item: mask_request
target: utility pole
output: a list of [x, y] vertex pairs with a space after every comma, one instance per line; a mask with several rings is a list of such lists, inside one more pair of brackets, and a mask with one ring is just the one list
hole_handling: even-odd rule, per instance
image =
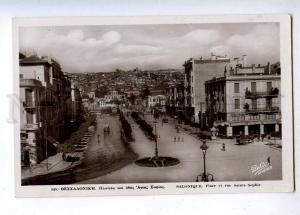
[[203, 126], [203, 104], [205, 103], [201, 102], [200, 103], [200, 120], [199, 118], [200, 122], [200, 128], [204, 127]]
[[47, 123], [45, 119], [45, 129], [46, 143], [46, 166], [48, 172], [48, 147], [47, 132]]
[[155, 157], [158, 158], [158, 147], [157, 136], [156, 121], [154, 121], [155, 131]]

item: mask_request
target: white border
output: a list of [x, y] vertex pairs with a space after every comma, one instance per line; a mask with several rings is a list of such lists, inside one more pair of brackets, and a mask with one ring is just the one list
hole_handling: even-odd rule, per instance
[[[212, 23], [274, 22], [280, 22], [280, 55], [281, 69], [284, 74], [281, 78], [282, 94], [281, 103], [282, 115], [282, 141], [283, 145], [282, 152], [282, 180], [278, 181], [271, 181], [213, 182], [218, 186], [214, 188], [205, 188], [205, 183], [196, 182], [182, 183], [169, 183], [153, 184], [153, 185], [162, 185], [166, 189], [152, 190], [142, 190], [102, 191], [98, 190], [94, 191], [65, 191], [53, 192], [50, 188], [56, 188], [59, 190], [63, 187], [91, 187], [124, 186], [127, 184], [112, 184], [106, 185], [102, 184], [96, 185], [69, 185], [21, 186], [20, 154], [19, 123], [14, 125], [15, 137], [15, 194], [17, 197], [76, 196], [92, 196], [115, 195], [142, 195], [165, 194], [186, 194], [209, 193], [233, 193], [256, 192], [290, 192], [294, 191], [293, 145], [293, 120], [292, 85], [291, 31], [291, 17], [288, 15], [233, 15], [213, 16], [139, 16], [117, 17], [69, 17], [37, 18], [15, 18], [13, 21], [13, 52], [14, 74], [14, 92], [18, 97], [19, 93], [19, 69], [18, 54], [19, 50], [18, 29], [22, 26], [49, 26], [53, 25], [58, 26], [101, 25], [134, 25], [157, 24]], [[254, 184], [255, 183], [262, 185], [254, 188], [245, 187], [224, 188], [225, 184]], [[182, 185], [186, 184], [193, 185], [202, 185], [202, 189], [179, 189], [175, 186], [179, 184]], [[20, 113], [16, 110], [16, 118], [20, 119]], [[128, 185], [135, 186], [140, 184], [129, 184]], [[221, 183], [223, 187], [218, 187]], [[150, 187], [152, 184], [146, 184]], [[139, 185], [145, 185], [144, 183]]]

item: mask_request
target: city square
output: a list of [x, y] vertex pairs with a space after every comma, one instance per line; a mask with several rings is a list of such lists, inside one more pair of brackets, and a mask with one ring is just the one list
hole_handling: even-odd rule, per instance
[[[200, 148], [202, 141], [198, 138], [184, 131], [177, 133], [175, 128], [174, 119], [171, 119], [169, 123], [157, 123], [158, 130], [159, 154], [164, 155], [172, 156], [180, 159], [180, 164], [172, 167], [154, 168], [140, 167], [133, 163], [121, 169], [103, 176], [98, 177], [88, 180], [81, 181], [80, 183], [87, 184], [96, 184], [101, 183], [105, 184], [112, 183], [133, 183], [174, 182], [187, 182], [196, 181], [196, 175], [203, 173], [203, 156]], [[257, 141], [253, 143], [245, 145], [237, 145], [235, 140], [231, 139], [217, 139], [217, 140], [206, 141], [209, 147], [207, 154], [207, 168], [209, 173], [213, 174], [215, 181], [246, 181], [273, 180], [280, 180], [281, 174], [281, 150], [277, 148], [272, 148], [266, 144], [269, 142], [274, 142], [274, 140], [266, 140], [265, 142]], [[153, 141], [149, 141], [138, 126], [133, 126], [135, 140], [131, 145], [133, 149], [138, 155], [138, 157], [146, 157], [153, 156], [154, 152], [154, 145]], [[262, 162], [266, 162], [269, 155], [272, 160], [272, 169], [260, 175], [255, 175], [251, 170], [251, 166], [258, 165]], [[226, 147], [225, 151], [222, 151], [222, 143], [225, 143]], [[179, 141], [174, 141], [174, 137], [180, 137]]]
[[[21, 47], [19, 51], [20, 125], [21, 177], [22, 185], [46, 184], [94, 184], [188, 182], [257, 181], [282, 180], [282, 146], [281, 93], [281, 67], [277, 43], [280, 39], [276, 36], [270, 42], [269, 35], [278, 35], [279, 23], [248, 23], [246, 24], [214, 24], [209, 27], [200, 25], [169, 25], [167, 29], [159, 25], [118, 27], [110, 26], [106, 29], [89, 27], [80, 29], [31, 27], [21, 29]], [[248, 32], [248, 37], [253, 36], [249, 29], [260, 35], [262, 40], [269, 44], [272, 55], [258, 44], [251, 47], [237, 47], [232, 41], [238, 34], [242, 35]], [[132, 45], [136, 42], [129, 36], [128, 29], [144, 36], [150, 45]], [[160, 56], [156, 50], [169, 49], [174, 59], [170, 61], [170, 55], [162, 51]], [[183, 51], [178, 50], [177, 43], [182, 43]], [[66, 51], [71, 56], [66, 58], [61, 54]], [[204, 48], [200, 53], [194, 44]], [[156, 43], [148, 34], [156, 35]], [[40, 39], [42, 44], [37, 44], [35, 39]], [[103, 61], [96, 60], [98, 56], [102, 56]], [[67, 46], [66, 50], [61, 50], [61, 46]], [[203, 44], [203, 39], [211, 42]], [[71, 52], [77, 48], [81, 52]], [[231, 28], [231, 33], [224, 26]], [[152, 56], [151, 61], [145, 56]], [[97, 51], [89, 48], [94, 46]]]

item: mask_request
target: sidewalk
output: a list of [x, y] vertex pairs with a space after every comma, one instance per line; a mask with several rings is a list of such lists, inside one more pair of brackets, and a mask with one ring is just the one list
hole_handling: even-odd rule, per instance
[[264, 142], [263, 143], [271, 148], [281, 151], [282, 149], [282, 140], [278, 138], [274, 138], [272, 139], [268, 139], [264, 140]]
[[21, 178], [24, 179], [32, 177], [39, 175], [45, 175], [51, 173], [62, 171], [66, 170], [70, 168], [79, 165], [82, 161], [83, 156], [84, 158], [84, 152], [77, 152], [73, 153], [69, 153], [67, 154], [74, 157], [78, 157], [81, 158], [77, 161], [73, 162], [68, 162], [63, 160], [62, 157], [62, 153], [58, 153], [55, 155], [48, 157], [48, 162], [47, 159], [43, 161], [35, 166], [30, 168], [30, 167], [22, 169], [21, 174]]
[[[66, 156], [69, 156], [78, 158], [78, 160], [76, 161], [67, 161], [63, 160], [62, 153], [63, 152], [60, 152], [52, 156], [50, 156], [46, 159], [44, 160], [40, 163], [31, 167], [22, 168], [21, 171], [21, 180], [37, 176], [46, 175], [52, 173], [64, 171], [74, 167], [77, 166], [82, 163], [83, 157], [84, 159], [86, 149], [85, 149], [81, 151], [75, 151], [76, 149], [76, 145], [83, 141], [86, 146], [88, 146], [91, 140], [95, 133], [95, 132], [88, 131], [88, 129], [82, 126], [78, 128], [79, 129], [72, 134], [77, 135], [78, 132], [79, 136], [76, 137], [77, 140], [73, 140], [71, 141], [72, 136], [67, 140], [65, 141], [64, 145], [71, 144], [74, 146], [74, 150], [70, 152], [66, 152]], [[87, 134], [92, 136], [88, 137], [85, 137]], [[76, 144], [74, 144], [74, 141], [75, 141]]]

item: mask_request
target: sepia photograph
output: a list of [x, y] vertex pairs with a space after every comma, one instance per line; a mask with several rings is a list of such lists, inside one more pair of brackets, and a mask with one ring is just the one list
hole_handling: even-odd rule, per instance
[[42, 22], [26, 25], [19, 24], [16, 28], [16, 83], [19, 117], [15, 143], [16, 147], [16, 183], [23, 187], [40, 187], [36, 185], [86, 185], [145, 184], [146, 189], [148, 184], [187, 183], [194, 185], [205, 183], [232, 182], [278, 182], [287, 180], [287, 191], [292, 187], [293, 161], [292, 122], [291, 118], [292, 92], [288, 85], [291, 78], [291, 57], [288, 52], [283, 52], [284, 40], [290, 41], [290, 32], [282, 34], [282, 22], [278, 19], [245, 19], [241, 22], [233, 16], [230, 21], [220, 18], [215, 21], [194, 21], [170, 22], [171, 18], [164, 22], [109, 22], [97, 24], [93, 22], [80, 24], [73, 22]]

